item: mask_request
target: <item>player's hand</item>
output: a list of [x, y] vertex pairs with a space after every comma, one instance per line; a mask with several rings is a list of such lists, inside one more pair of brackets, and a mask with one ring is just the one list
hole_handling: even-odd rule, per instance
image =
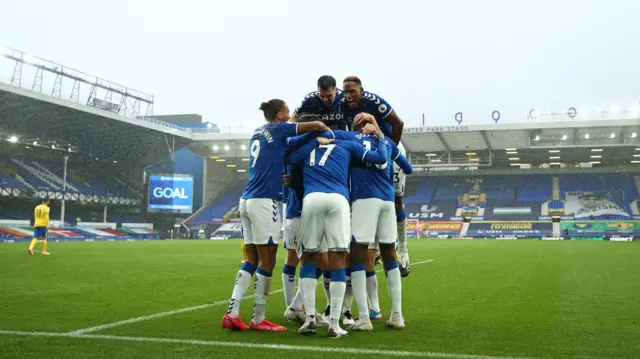
[[370, 114], [366, 113], [360, 113], [355, 116], [353, 123], [355, 125], [364, 125], [365, 123], [376, 124], [376, 120], [374, 116]]
[[291, 177], [285, 174], [285, 175], [282, 176], [282, 182], [283, 186], [287, 187], [290, 186], [291, 182]]
[[362, 131], [365, 134], [370, 135], [368, 134], [373, 134], [379, 138], [384, 138], [384, 135], [378, 126], [374, 126], [374, 125], [367, 123]]
[[330, 139], [322, 137], [318, 137], [317, 139], [319, 144], [322, 145], [326, 145], [331, 143], [335, 140], [334, 139]]
[[362, 130], [362, 133], [366, 135], [368, 135], [375, 134], [377, 131], [375, 127], [371, 124], [367, 123]]

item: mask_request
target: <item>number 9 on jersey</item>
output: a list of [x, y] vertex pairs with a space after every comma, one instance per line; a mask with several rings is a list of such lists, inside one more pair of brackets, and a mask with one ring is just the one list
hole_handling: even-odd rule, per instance
[[251, 143], [250, 150], [250, 154], [253, 160], [252, 159], [251, 167], [255, 167], [260, 151], [260, 144], [259, 140], [255, 140]]

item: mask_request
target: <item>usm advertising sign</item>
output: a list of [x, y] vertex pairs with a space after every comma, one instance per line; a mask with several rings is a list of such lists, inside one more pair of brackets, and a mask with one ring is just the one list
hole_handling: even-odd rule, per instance
[[485, 221], [483, 222], [471, 222], [466, 236], [472, 237], [489, 238], [503, 237], [501, 236], [520, 238], [539, 238], [552, 235], [552, 222], [536, 221], [512, 221], [508, 222], [496, 221]]
[[415, 219], [421, 221], [448, 221], [451, 217], [455, 216], [456, 210], [457, 208], [455, 203], [407, 203], [405, 207], [408, 219]]
[[192, 213], [193, 205], [193, 177], [188, 175], [170, 174], [153, 174], [149, 176], [149, 183], [148, 212], [154, 212], [173, 213], [188, 214]]

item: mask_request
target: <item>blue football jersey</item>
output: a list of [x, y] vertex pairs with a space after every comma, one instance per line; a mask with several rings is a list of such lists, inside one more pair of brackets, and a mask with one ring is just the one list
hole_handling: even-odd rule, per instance
[[387, 155], [385, 146], [377, 146], [378, 151], [372, 151], [367, 149], [356, 142], [350, 141], [338, 140], [330, 144], [314, 147], [314, 141], [317, 145], [317, 140], [315, 139], [307, 145], [306, 145], [295, 151], [296, 158], [300, 158], [304, 161], [303, 176], [304, 195], [315, 192], [328, 193], [337, 193], [342, 195], [349, 201], [350, 197], [349, 192], [349, 174], [351, 163], [368, 161], [381, 164], [386, 162]]
[[[403, 156], [398, 148], [390, 138], [384, 138], [387, 156], [385, 164], [378, 164], [355, 162], [352, 165], [351, 176], [351, 201], [368, 198], [376, 198], [387, 201], [393, 201], [395, 196], [395, 191], [393, 187], [393, 176], [394, 162], [398, 163], [400, 167], [406, 174], [410, 174], [413, 170], [407, 159]], [[378, 146], [378, 138], [373, 135], [366, 135], [361, 132], [351, 131], [335, 131], [332, 133], [321, 133], [320, 136], [327, 138], [334, 138], [338, 140], [354, 141], [358, 143], [369, 150], [376, 151]]]
[[287, 209], [286, 218], [288, 219], [300, 217], [302, 208], [302, 200], [304, 195], [302, 167], [301, 165], [293, 165], [289, 164], [287, 167], [287, 173], [290, 177], [291, 183], [288, 188], [287, 203]]
[[361, 103], [359, 108], [351, 108], [345, 98], [342, 99], [340, 107], [344, 117], [348, 123], [352, 124], [355, 116], [362, 112], [370, 114], [374, 116], [381, 130], [386, 137], [391, 137], [392, 131], [392, 127], [386, 120], [393, 110], [392, 106], [382, 98], [375, 94], [365, 91], [364, 91]]
[[268, 198], [280, 201], [282, 194], [282, 174], [285, 170], [285, 162], [286, 139], [297, 134], [297, 123], [282, 122], [273, 124], [267, 124], [255, 130], [251, 138], [249, 146], [249, 178], [248, 183], [242, 197], [243, 199], [262, 198]]
[[374, 198], [380, 199], [384, 201], [393, 201], [395, 194], [391, 176], [393, 167], [392, 148], [390, 144], [391, 140], [385, 138], [383, 141], [378, 142], [377, 136], [369, 135], [359, 134], [355, 136], [358, 143], [367, 149], [376, 151], [378, 144], [386, 146], [387, 153], [386, 162], [381, 165], [376, 165], [369, 163], [354, 164], [352, 167], [351, 178], [351, 200], [354, 201], [359, 199]]
[[304, 114], [317, 115], [322, 116], [317, 120], [321, 121], [330, 128], [336, 130], [349, 130], [351, 126], [351, 123], [347, 122], [341, 110], [341, 103], [344, 97], [342, 90], [337, 89], [335, 100], [330, 107], [325, 104], [320, 97], [319, 92], [317, 91], [309, 93], [303, 100], [299, 107], [294, 110], [295, 116], [300, 116]]

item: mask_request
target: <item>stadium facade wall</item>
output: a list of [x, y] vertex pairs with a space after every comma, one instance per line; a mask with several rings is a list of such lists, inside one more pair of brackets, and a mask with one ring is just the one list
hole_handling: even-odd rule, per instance
[[160, 121], [171, 123], [178, 125], [185, 123], [202, 123], [202, 116], [197, 114], [173, 114], [169, 115], [154, 115], [153, 118]]

